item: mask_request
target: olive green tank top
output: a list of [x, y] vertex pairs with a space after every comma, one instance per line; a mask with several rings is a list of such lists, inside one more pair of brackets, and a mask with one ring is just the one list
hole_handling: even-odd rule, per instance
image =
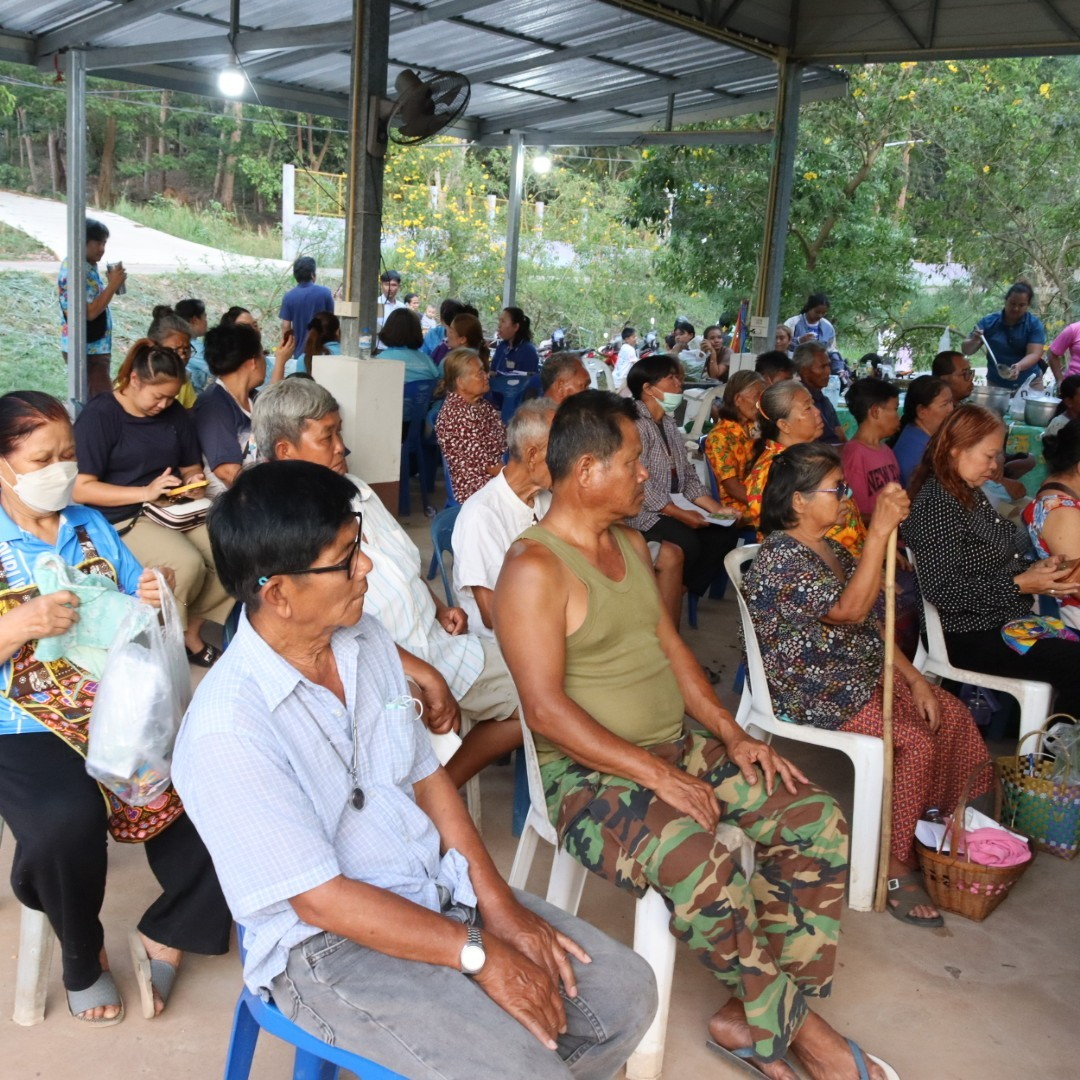
[[[621, 581], [614, 581], [589, 562], [577, 549], [538, 525], [528, 528], [520, 538], [544, 545], [585, 585], [588, 595], [586, 617], [579, 628], [566, 637], [565, 693], [604, 727], [629, 742], [645, 747], [679, 738], [683, 728], [684, 702], [670, 664], [660, 645], [656, 629], [660, 616], [660, 600], [650, 571], [634, 551], [624, 530], [616, 527], [613, 531], [626, 568]], [[541, 766], [562, 756], [561, 752], [548, 741], [537, 736], [536, 745]]]

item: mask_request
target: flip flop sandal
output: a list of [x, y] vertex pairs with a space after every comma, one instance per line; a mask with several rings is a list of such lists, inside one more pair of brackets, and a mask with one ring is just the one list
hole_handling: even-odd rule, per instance
[[[706, 1046], [721, 1056], [727, 1059], [729, 1063], [743, 1074], [760, 1079], [763, 1074], [761, 1070], [754, 1062], [758, 1060], [752, 1047], [743, 1047], [730, 1050], [711, 1040], [706, 1040]], [[786, 1057], [781, 1059], [795, 1074], [795, 1069]]]
[[189, 663], [200, 668], [210, 668], [221, 657], [221, 651], [211, 644], [204, 643], [203, 648], [199, 651], [195, 652], [185, 647], [186, 652]]
[[882, 1070], [887, 1080], [899, 1080], [899, 1076], [894, 1069], [882, 1060], [864, 1051], [851, 1039], [846, 1039], [852, 1053], [859, 1072], [859, 1080], [869, 1080], [869, 1073], [866, 1066], [866, 1060], [872, 1061]]
[[[99, 1027], [115, 1026], [124, 1019], [125, 1011], [123, 1002], [111, 972], [103, 970], [98, 978], [90, 987], [76, 991], [66, 990], [67, 1002], [70, 1014], [76, 1019], [90, 1026]], [[80, 1015], [92, 1009], [119, 1005], [119, 1014], [110, 1018], [91, 1018]]]
[[143, 1015], [145, 1019], [154, 1019], [157, 1014], [155, 1009], [154, 992], [156, 990], [164, 1005], [167, 1005], [177, 974], [177, 967], [165, 961], [150, 958], [140, 935], [134, 928], [129, 935], [129, 946], [139, 988]]
[[[887, 898], [886, 909], [893, 917], [909, 925], [926, 928], [936, 928], [944, 926], [944, 918], [939, 914], [932, 918], [921, 918], [909, 914], [914, 907], [924, 904], [934, 906], [924, 887], [921, 872], [912, 872], [902, 876], [888, 879], [888, 890], [891, 895], [895, 891], [897, 903], [895, 907], [887, 901], [895, 898], [891, 896]], [[900, 892], [905, 886], [913, 886], [917, 888]]]

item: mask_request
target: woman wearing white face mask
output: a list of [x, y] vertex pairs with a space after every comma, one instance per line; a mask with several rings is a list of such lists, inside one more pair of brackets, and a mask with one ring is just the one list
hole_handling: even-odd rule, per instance
[[16, 391], [0, 397], [0, 814], [18, 841], [11, 873], [12, 889], [21, 903], [45, 913], [60, 940], [69, 1011], [80, 1020], [99, 1027], [119, 1022], [124, 1008], [105, 955], [99, 913], [105, 888], [107, 828], [124, 841], [146, 842], [147, 857], [165, 892], [145, 913], [132, 938], [132, 949], [146, 959], [145, 988], [152, 1016], [163, 1007], [183, 949], [215, 954], [227, 951], [230, 920], [208, 856], [172, 790], [141, 811], [107, 799], [84, 769], [87, 721], [96, 691], [96, 677], [65, 659], [47, 664], [36, 657], [37, 639], [64, 634], [79, 620], [78, 597], [68, 590], [40, 596], [33, 575], [38, 555], [54, 552], [69, 565], [111, 578], [121, 590], [157, 607], [161, 600], [155, 576], [141, 567], [99, 511], [69, 503], [77, 473], [73, 430], [61, 402], [37, 391]]
[[694, 595], [703, 595], [721, 570], [723, 558], [737, 543], [738, 535], [736, 528], [710, 524], [703, 514], [675, 503], [671, 497], [677, 493], [706, 513], [724, 513], [723, 508], [707, 491], [688, 462], [684, 435], [672, 417], [683, 399], [680, 363], [669, 354], [655, 354], [639, 361], [629, 371], [626, 385], [635, 401], [638, 414], [637, 427], [642, 443], [642, 460], [649, 472], [641, 511], [626, 524], [640, 530], [648, 541], [669, 541], [679, 546], [684, 552], [683, 585]]

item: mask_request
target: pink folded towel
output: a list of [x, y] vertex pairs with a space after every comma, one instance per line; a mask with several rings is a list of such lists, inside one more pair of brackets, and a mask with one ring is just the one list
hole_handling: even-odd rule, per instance
[[983, 828], [967, 833], [966, 837], [967, 855], [970, 860], [978, 864], [1003, 868], [1022, 864], [1031, 858], [1030, 848], [1026, 842], [1003, 830], [991, 828]]

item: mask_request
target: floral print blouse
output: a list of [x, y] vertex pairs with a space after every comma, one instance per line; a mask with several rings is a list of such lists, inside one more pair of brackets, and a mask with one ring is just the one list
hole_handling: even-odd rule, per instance
[[717, 482], [718, 500], [723, 507], [742, 513], [746, 512], [746, 504], [738, 501], [723, 488], [723, 481], [733, 479], [745, 482], [753, 461], [753, 449], [755, 436], [746, 424], [722, 418], [711, 430], [704, 443], [704, 454]]
[[836, 730], [866, 706], [882, 677], [885, 647], [872, 614], [858, 624], [830, 625], [821, 620], [838, 601], [857, 564], [848, 550], [836, 541], [829, 541], [846, 575], [843, 583], [816, 553], [786, 533], [778, 531], [767, 536], [744, 579], [744, 593], [760, 648], [775, 714], [798, 723]]
[[[748, 523], [759, 529], [759, 540], [763, 537], [760, 527], [762, 497], [773, 461], [785, 448], [778, 442], [768, 441], [762, 453], [754, 463], [746, 482], [748, 498], [748, 508], [745, 516]], [[866, 527], [858, 510], [850, 497], [844, 500], [844, 518], [828, 532], [826, 537], [841, 543], [856, 560], [861, 556], [866, 537]]]
[[458, 503], [463, 503], [491, 479], [490, 466], [500, 464], [507, 448], [505, 428], [498, 412], [492, 404], [482, 398], [470, 403], [456, 393], [448, 393], [434, 424], [438, 443], [445, 459], [454, 498]]

